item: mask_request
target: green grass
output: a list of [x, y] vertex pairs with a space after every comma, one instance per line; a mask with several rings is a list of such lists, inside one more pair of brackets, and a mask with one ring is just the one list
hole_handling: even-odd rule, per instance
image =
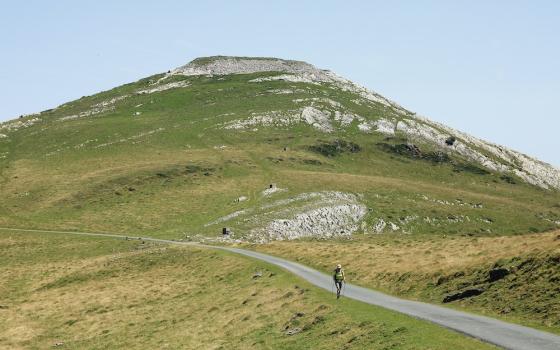
[[[454, 251], [454, 238], [461, 240], [512, 237], [530, 232], [541, 233], [556, 229], [560, 220], [560, 193], [529, 185], [515, 176], [482, 171], [480, 167], [456, 155], [440, 156], [440, 149], [424, 142], [408, 139], [399, 133], [392, 138], [378, 133], [364, 134], [356, 125], [326, 134], [305, 125], [259, 127], [255, 130], [224, 130], [223, 125], [234, 120], [272, 111], [289, 111], [302, 106], [293, 100], [308, 98], [329, 98], [342, 104], [346, 110], [370, 120], [381, 118], [402, 118], [406, 115], [377, 103], [355, 104], [357, 94], [323, 85], [274, 81], [255, 84], [247, 81], [272, 74], [260, 73], [248, 75], [171, 77], [164, 82], [188, 81], [189, 87], [138, 96], [135, 91], [149, 88], [165, 75], [159, 74], [94, 95], [81, 98], [40, 114], [41, 123], [7, 133], [9, 137], [0, 139], [0, 227], [6, 227], [112, 232], [135, 236], [146, 235], [176, 239], [201, 236], [219, 238], [223, 226], [229, 226], [241, 238], [272, 217], [263, 206], [307, 192], [339, 191], [357, 194], [367, 209], [365, 234], [381, 219], [400, 225], [398, 236], [389, 235], [379, 238], [386, 248], [394, 238], [411, 249], [419, 241], [435, 241], [423, 250], [405, 249], [410, 255], [394, 257], [402, 262], [416, 261]], [[450, 279], [449, 290], [428, 287], [428, 282], [445, 273], [434, 268], [416, 276], [416, 267], [405, 264], [391, 275], [369, 276], [363, 283], [406, 296], [436, 302], [459, 285], [471, 283], [478, 272], [485, 272], [496, 260], [486, 259], [486, 246], [477, 246], [478, 265], [455, 266], [453, 272], [464, 271], [465, 278]], [[514, 309], [505, 315], [501, 313], [510, 300], [497, 294], [498, 302], [473, 299], [458, 306], [534, 325], [552, 327], [547, 306], [555, 297], [548, 278], [554, 278], [544, 257], [537, 268], [542, 279], [537, 285], [545, 286], [541, 303], [520, 293]], [[93, 280], [113, 279], [111, 270], [98, 275], [84, 271], [60, 281], [48, 280], [54, 286], [40, 291], [66, 289]], [[91, 106], [126, 95], [111, 108], [99, 114], [63, 121], [59, 119], [91, 110]], [[60, 259], [46, 243], [22, 257], [22, 261], [42, 258]], [[308, 264], [328, 269], [338, 256], [326, 256], [319, 265], [313, 252], [301, 254]], [[13, 274], [13, 282], [2, 287], [17, 296], [30, 280]], [[500, 256], [505, 259], [526, 258], [549, 250], [541, 246], [537, 250]], [[207, 226], [209, 222], [240, 210], [249, 212], [234, 219]], [[261, 193], [271, 182], [286, 190], [264, 198]], [[516, 289], [529, 291], [534, 281], [525, 276], [517, 281]], [[329, 244], [332, 251], [351, 243], [344, 241], [300, 243], [314, 245]], [[413, 141], [424, 156], [413, 156], [402, 146]], [[275, 215], [295, 211], [295, 203], [279, 206]], [[274, 246], [273, 254], [298, 247], [297, 242], [291, 242], [286, 247]], [[369, 266], [375, 258], [365, 253], [359, 265]], [[6, 259], [20, 251], [10, 246], [0, 260]], [[274, 94], [276, 89], [291, 89], [293, 94]], [[314, 105], [321, 108], [330, 107], [322, 100], [314, 100]], [[354, 238], [369, 241], [360, 228]], [[115, 249], [127, 249], [129, 243], [115, 243]], [[235, 202], [241, 195], [249, 198], [244, 202]], [[498, 289], [504, 292], [513, 282]]]
[[[0, 245], [3, 283], [0, 290], [0, 349], [45, 349], [62, 342], [61, 348], [83, 349], [130, 348], [266, 349], [442, 349], [489, 349], [493, 347], [437, 326], [379, 308], [344, 299], [337, 301], [332, 294], [315, 288], [278, 268], [228, 253], [203, 249], [176, 247], [131, 241], [54, 234], [0, 233]], [[259, 271], [263, 277], [252, 278]]]
[[[162, 75], [154, 76], [92, 96], [82, 98], [40, 115], [42, 123], [10, 133], [8, 138], [0, 140], [0, 154], [8, 154], [0, 162], [0, 224], [9, 226], [152, 233], [173, 238], [198, 233], [214, 236], [218, 232], [206, 230], [204, 224], [238, 209], [231, 201], [242, 195], [257, 194], [271, 181], [288, 190], [286, 196], [317, 190], [340, 190], [364, 194], [364, 202], [371, 210], [366, 220], [370, 224], [381, 217], [390, 222], [408, 214], [439, 219], [438, 226], [419, 221], [408, 230], [419, 234], [432, 233], [491, 235], [514, 234], [532, 231], [546, 231], [557, 226], [552, 222], [560, 219], [558, 192], [541, 190], [518, 179], [505, 178], [500, 174], [482, 173], [465, 160], [452, 155], [448, 162], [437, 163], [388, 152], [379, 147], [378, 143], [399, 144], [408, 140], [358, 132], [357, 126], [327, 135], [303, 125], [273, 128], [261, 128], [257, 131], [228, 131], [220, 127], [223, 123], [255, 113], [295, 109], [294, 98], [327, 97], [340, 102], [351, 112], [373, 119], [392, 113], [384, 105], [355, 105], [356, 95], [322, 86], [278, 81], [255, 84], [246, 82], [267, 73], [218, 77], [173, 77], [169, 80], [188, 80], [192, 86], [146, 95], [135, 95], [134, 91], [147, 88]], [[116, 103], [114, 109], [97, 115], [60, 122], [59, 118], [89, 110], [90, 106], [123, 95], [131, 96]], [[478, 209], [444, 206], [418, 199], [425, 195], [436, 200], [482, 203], [483, 207]], [[334, 142], [352, 145], [356, 152], [343, 151], [331, 156], [314, 151]], [[182, 173], [189, 166], [214, 169], [209, 176]], [[465, 215], [475, 220], [449, 224], [447, 217]], [[296, 93], [287, 95], [270, 94], [270, 89], [294, 89]], [[419, 147], [428, 155], [435, 151], [431, 145], [419, 143]], [[259, 205], [259, 197], [252, 196], [247, 205]], [[481, 222], [482, 218], [491, 218], [494, 223]]]

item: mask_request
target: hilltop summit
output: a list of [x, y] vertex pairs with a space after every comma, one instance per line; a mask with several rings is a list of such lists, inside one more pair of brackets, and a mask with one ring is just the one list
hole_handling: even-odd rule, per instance
[[295, 74], [303, 74], [313, 76], [320, 80], [325, 78], [325, 71], [321, 70], [306, 62], [264, 57], [244, 57], [222, 56], [214, 56], [210, 57], [204, 57], [198, 58], [183, 66], [174, 69], [171, 74], [177, 75], [177, 74], [189, 76], [194, 75], [217, 75], [240, 74], [248, 74], [260, 72], [279, 72]]

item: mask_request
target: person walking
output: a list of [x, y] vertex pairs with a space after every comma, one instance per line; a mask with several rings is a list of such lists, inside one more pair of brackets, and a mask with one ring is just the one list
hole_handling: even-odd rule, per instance
[[341, 294], [342, 286], [343, 288], [343, 283], [345, 283], [345, 276], [344, 271], [342, 268], [341, 264], [338, 264], [335, 269], [333, 275], [333, 279], [336, 287], [337, 293], [337, 299], [339, 299]]

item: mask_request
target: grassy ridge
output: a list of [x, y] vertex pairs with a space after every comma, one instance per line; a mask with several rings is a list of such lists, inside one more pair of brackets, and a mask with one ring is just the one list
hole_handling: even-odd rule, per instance
[[83, 349], [134, 348], [245, 349], [333, 349], [489, 349], [493, 347], [436, 326], [378, 308], [347, 300], [336, 301], [331, 294], [313, 288], [278, 268], [226, 253], [201, 249], [155, 245], [138, 241], [126, 241], [52, 234], [0, 233], [0, 262], [3, 267], [0, 273], [3, 282], [0, 286], [0, 349], [47, 349], [60, 342], [60, 348]]

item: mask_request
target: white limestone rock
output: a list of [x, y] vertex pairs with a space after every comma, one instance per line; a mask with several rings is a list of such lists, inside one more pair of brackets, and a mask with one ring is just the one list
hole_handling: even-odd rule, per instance
[[137, 90], [136, 93], [140, 95], [145, 94], [150, 94], [178, 88], [184, 88], [190, 86], [190, 82], [186, 81], [176, 81], [178, 82], [173, 82], [165, 84], [162, 84], [152, 88], [148, 89]]
[[4, 136], [4, 132], [7, 133], [14, 132], [20, 129], [30, 127], [42, 121], [41, 120], [41, 119], [37, 117], [32, 117], [34, 118], [26, 118], [18, 119], [6, 122], [0, 124], [0, 130]]
[[360, 221], [366, 213], [365, 206], [356, 204], [340, 204], [342, 205], [329, 206], [318, 208], [301, 213], [290, 219], [280, 219], [272, 221], [265, 229], [268, 240], [291, 240], [304, 237], [316, 237], [327, 238], [339, 236], [347, 236], [358, 230]]
[[121, 95], [123, 96], [118, 96], [111, 99], [107, 100], [91, 105], [89, 109], [78, 114], [66, 116], [59, 118], [58, 121], [65, 121], [77, 119], [96, 115], [107, 112], [114, 111], [116, 103], [125, 99], [131, 95]]

